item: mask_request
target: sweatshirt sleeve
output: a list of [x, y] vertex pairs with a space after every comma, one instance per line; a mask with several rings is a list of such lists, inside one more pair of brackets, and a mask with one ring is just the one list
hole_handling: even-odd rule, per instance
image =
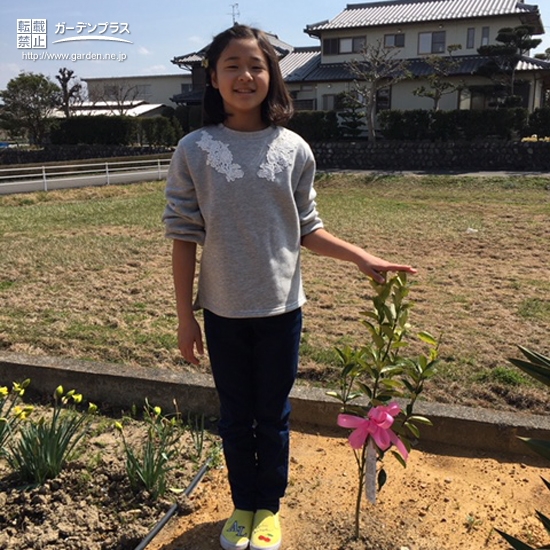
[[167, 202], [163, 216], [163, 221], [165, 225], [165, 234], [168, 238], [194, 242], [200, 245], [204, 243], [205, 230], [203, 218], [200, 211], [194, 182], [190, 175], [184, 147], [181, 141], [172, 157], [168, 172], [165, 194]]
[[315, 176], [315, 160], [312, 152], [308, 145], [304, 143], [306, 158], [302, 168], [295, 194], [295, 199], [298, 210], [300, 222], [300, 233], [301, 237], [323, 227], [323, 223], [318, 213], [315, 200], [316, 196], [316, 192], [313, 185]]

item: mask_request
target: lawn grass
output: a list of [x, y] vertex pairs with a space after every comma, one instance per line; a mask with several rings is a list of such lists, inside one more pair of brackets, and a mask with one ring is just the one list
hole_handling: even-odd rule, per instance
[[[441, 372], [425, 394], [429, 399], [502, 408], [526, 408], [539, 412], [550, 412], [545, 392], [528, 379], [514, 376], [506, 358], [517, 355], [515, 345], [522, 344], [544, 353], [550, 353], [550, 264], [550, 205], [549, 178], [523, 177], [475, 177], [322, 173], [317, 176], [318, 206], [327, 229], [387, 259], [414, 264], [419, 270], [410, 299], [415, 303], [412, 318], [413, 328], [443, 335]], [[0, 350], [134, 364], [153, 368], [186, 369], [176, 348], [176, 324], [170, 266], [170, 242], [164, 238], [161, 220], [164, 202], [163, 182], [156, 182], [0, 197]], [[369, 284], [353, 266], [323, 259], [304, 250], [303, 269], [307, 301], [302, 352], [301, 383], [333, 384], [338, 371], [334, 345], [360, 345], [365, 340], [358, 313], [369, 305]]]

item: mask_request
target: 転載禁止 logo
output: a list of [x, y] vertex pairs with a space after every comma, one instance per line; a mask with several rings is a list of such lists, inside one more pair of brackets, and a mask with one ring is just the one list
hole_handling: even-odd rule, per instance
[[[71, 25], [64, 22], [60, 22], [55, 24], [55, 34], [62, 37], [52, 42], [53, 44], [69, 42], [90, 41], [119, 42], [133, 44], [133, 42], [121, 36], [128, 34], [130, 36], [129, 24], [124, 22], [101, 22], [97, 23], [81, 22]], [[43, 49], [47, 48], [47, 19], [17, 19], [17, 49], [33, 49], [38, 48]]]
[[47, 46], [47, 23], [46, 19], [17, 19], [17, 49], [45, 49]]

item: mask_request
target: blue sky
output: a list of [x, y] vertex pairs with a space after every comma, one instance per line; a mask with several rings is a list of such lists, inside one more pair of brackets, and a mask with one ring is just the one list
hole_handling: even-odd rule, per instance
[[[0, 5], [0, 89], [4, 89], [8, 81], [22, 71], [42, 73], [53, 78], [61, 67], [71, 68], [78, 77], [129, 76], [151, 74], [176, 74], [182, 71], [170, 62], [173, 57], [195, 51], [207, 44], [213, 36], [233, 24], [233, 10], [238, 10], [237, 21], [255, 26], [276, 34], [283, 40], [295, 46], [318, 45], [318, 40], [310, 38], [303, 30], [306, 25], [332, 18], [344, 9], [347, 3], [360, 3], [353, 0], [317, 0], [313, 2], [282, 0], [243, 0], [233, 3], [229, 0], [199, 0], [178, 2], [163, 0], [95, 0], [91, 2], [76, 2], [72, 0], [25, 0], [20, 3], [3, 0]], [[17, 19], [47, 19], [47, 49], [17, 49]], [[532, 0], [526, 3], [538, 4], [547, 30], [537, 52], [550, 48], [550, 0]], [[53, 44], [57, 40], [65, 38], [90, 37], [126, 39], [133, 43], [114, 41], [107, 42], [87, 40]], [[66, 60], [46, 58], [35, 60], [28, 57], [30, 53], [42, 55], [65, 54], [74, 58]], [[113, 59], [89, 59], [107, 55]]]

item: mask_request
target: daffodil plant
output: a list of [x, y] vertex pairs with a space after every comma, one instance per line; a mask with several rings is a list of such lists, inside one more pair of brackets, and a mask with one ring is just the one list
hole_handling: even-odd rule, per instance
[[74, 390], [65, 392], [62, 386], [58, 386], [54, 393], [54, 403], [50, 418], [43, 416], [37, 421], [30, 420], [20, 427], [20, 437], [13, 443], [9, 444], [6, 456], [8, 463], [24, 482], [41, 485], [48, 479], [53, 479], [60, 473], [79, 443], [86, 434], [93, 415], [97, 412], [97, 406], [90, 402], [87, 411], [83, 413], [76, 410], [76, 406], [83, 402], [83, 396]]
[[153, 498], [161, 497], [166, 493], [167, 487], [166, 475], [174, 468], [172, 460], [177, 451], [175, 445], [181, 436], [181, 424], [177, 417], [169, 418], [163, 415], [160, 407], [150, 405], [146, 399], [143, 416], [147, 427], [145, 438], [137, 444], [130, 444], [125, 437], [123, 423], [116, 421], [115, 426], [121, 434], [126, 460], [126, 471], [131, 488], [136, 493], [144, 489], [148, 491]]
[[412, 304], [408, 301], [411, 285], [405, 273], [399, 273], [382, 284], [371, 281], [374, 292], [372, 299], [373, 309], [362, 312], [362, 323], [368, 334], [367, 341], [363, 346], [336, 348], [342, 367], [338, 390], [327, 393], [342, 402], [342, 413], [338, 418], [338, 425], [353, 430], [348, 438], [357, 463], [358, 481], [355, 515], [355, 538], [359, 538], [361, 506], [363, 491], [371, 503], [376, 503], [376, 496], [388, 477], [381, 462], [389, 449], [404, 467], [413, 443], [420, 437], [419, 424], [430, 424], [429, 419], [412, 414], [417, 399], [424, 389], [425, 382], [435, 374], [438, 357], [439, 340], [426, 332], [419, 333], [418, 337], [428, 348], [427, 354], [414, 357], [404, 357], [410, 331], [409, 317]]
[[30, 383], [30, 378], [20, 383], [13, 382], [11, 390], [6, 386], [0, 387], [0, 456], [5, 455], [7, 442], [17, 430], [20, 424], [30, 415], [33, 410], [33, 406], [22, 403], [22, 399], [26, 389]]

